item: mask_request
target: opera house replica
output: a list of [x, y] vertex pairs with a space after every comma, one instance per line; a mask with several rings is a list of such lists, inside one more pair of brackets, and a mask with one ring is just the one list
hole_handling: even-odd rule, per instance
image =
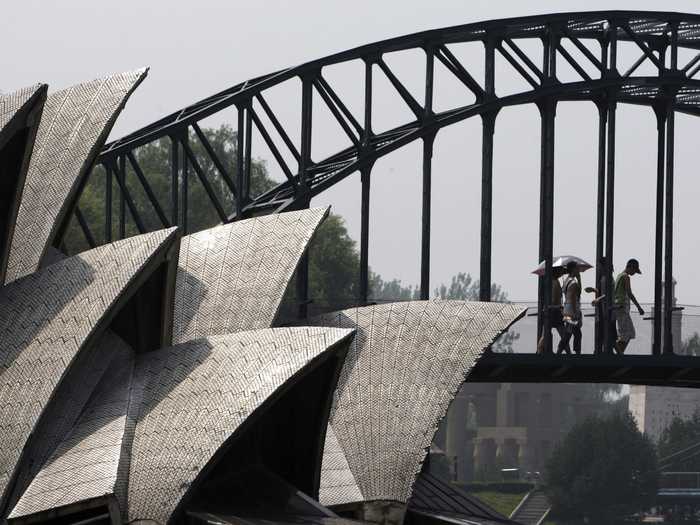
[[[148, 71], [139, 69], [48, 94], [44, 84], [0, 96], [0, 513], [0, 522], [19, 523], [342, 523], [351, 518], [371, 522], [402, 523], [437, 426], [476, 360], [524, 311], [510, 304], [445, 301], [419, 301], [365, 306], [323, 315], [294, 326], [279, 326], [277, 316], [281, 300], [302, 255], [328, 210], [313, 208], [240, 220], [183, 237], [176, 227], [138, 235], [67, 257], [56, 246], [87, 176], [121, 109]], [[421, 480], [424, 492], [431, 479]]]

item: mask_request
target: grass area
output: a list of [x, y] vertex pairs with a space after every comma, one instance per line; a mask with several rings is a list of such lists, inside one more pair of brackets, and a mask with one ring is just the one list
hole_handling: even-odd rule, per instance
[[474, 491], [469, 493], [476, 497], [499, 512], [507, 517], [510, 515], [520, 502], [527, 492], [517, 493], [508, 493], [492, 491]]

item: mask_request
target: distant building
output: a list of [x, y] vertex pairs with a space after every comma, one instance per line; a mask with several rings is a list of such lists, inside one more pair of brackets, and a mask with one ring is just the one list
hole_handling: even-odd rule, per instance
[[[692, 388], [675, 388], [632, 385], [630, 389], [630, 395], [629, 408], [637, 423], [639, 429], [647, 435], [654, 441], [658, 441], [664, 429], [668, 427], [674, 418], [689, 419], [700, 406], [700, 391]], [[682, 353], [682, 311], [673, 312], [672, 323], [673, 346], [676, 353]], [[676, 282], [674, 279], [674, 291], [673, 306], [677, 304], [675, 293]]]
[[639, 429], [647, 435], [654, 441], [658, 441], [664, 429], [668, 427], [674, 418], [689, 419], [700, 406], [700, 391], [693, 388], [675, 388], [632, 385], [630, 389], [630, 399], [629, 404], [630, 410], [636, 421]]
[[499, 469], [517, 467], [524, 473], [541, 472], [556, 443], [566, 434], [573, 425], [595, 411], [596, 403], [589, 385], [561, 384], [465, 383], [453, 402], [436, 440], [433, 451], [443, 455], [449, 469], [449, 476], [456, 481], [469, 481], [487, 476], [492, 477]]

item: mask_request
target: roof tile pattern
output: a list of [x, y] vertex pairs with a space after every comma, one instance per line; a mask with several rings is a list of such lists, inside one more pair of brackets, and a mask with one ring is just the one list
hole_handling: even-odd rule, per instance
[[30, 100], [35, 93], [45, 86], [41, 84], [35, 84], [35, 85], [23, 88], [13, 92], [1, 95], [0, 96], [0, 132], [2, 132], [2, 128], [8, 124], [19, 110]]
[[247, 418], [281, 386], [330, 347], [347, 340], [353, 331], [344, 329], [301, 327], [268, 329], [199, 339], [140, 356], [137, 362], [135, 383], [141, 390], [141, 407], [138, 413], [131, 458], [128, 498], [129, 504], [128, 520], [148, 519], [166, 523], [191, 484], [213, 455]]
[[143, 270], [155, 254], [169, 246], [176, 234], [174, 228], [130, 238], [94, 249], [56, 263], [42, 270], [14, 282], [0, 289], [0, 339], [3, 343], [0, 353], [0, 481], [0, 496], [4, 493], [22, 452], [42, 413], [54, 394], [65, 373], [105, 315], [137, 274]]
[[10, 515], [11, 519], [117, 492], [123, 456], [122, 451], [125, 434], [127, 411], [133, 366], [132, 350], [115, 334], [108, 330], [97, 345], [101, 360], [109, 364], [110, 370], [101, 380], [75, 425], [58, 446], [28, 487]]
[[[521, 307], [507, 304], [452, 301], [414, 301], [364, 307], [328, 314], [312, 319], [310, 324], [358, 329], [351, 345], [335, 393], [330, 422], [364, 500], [384, 500], [407, 502], [411, 489], [439, 423], [460, 386], [483, 351], [525, 311]], [[337, 462], [331, 455], [334, 447], [327, 444], [328, 464], [324, 458], [321, 487], [337, 487], [333, 490], [322, 489], [323, 505], [356, 502], [357, 492], [351, 484], [338, 485], [335, 476]]]
[[273, 323], [289, 281], [315, 230], [328, 213], [328, 208], [316, 208], [299, 211], [269, 215], [218, 226], [183, 238], [180, 251], [175, 300], [173, 342], [180, 342], [200, 337], [270, 327]]
[[47, 98], [26, 180], [11, 247], [6, 277], [9, 282], [36, 270], [47, 247], [52, 244], [54, 236], [71, 204], [83, 177], [89, 169], [93, 159], [105, 141], [118, 114], [130, 94], [146, 74], [146, 69], [116, 75], [78, 85], [50, 94]]
[[345, 454], [331, 425], [327, 429], [322, 466], [323, 472], [318, 500], [327, 505], [339, 504], [349, 501], [362, 501], [363, 497], [348, 463]]
[[96, 344], [92, 344], [82, 350], [74, 360], [44, 410], [33, 430], [32, 435], [23, 453], [23, 458], [18, 466], [17, 475], [13, 490], [12, 498], [7, 502], [12, 506], [20, 495], [28, 486], [57, 447], [72, 428], [107, 368], [112, 345], [109, 336], [104, 334]]

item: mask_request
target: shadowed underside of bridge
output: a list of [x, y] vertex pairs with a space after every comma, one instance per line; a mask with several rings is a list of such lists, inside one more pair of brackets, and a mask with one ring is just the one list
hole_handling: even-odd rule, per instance
[[[431, 193], [433, 145], [439, 130], [472, 117], [480, 117], [482, 126], [480, 256], [480, 299], [490, 301], [491, 277], [494, 134], [500, 109], [531, 103], [539, 109], [541, 128], [539, 259], [547, 262], [538, 290], [538, 334], [544, 330], [547, 353], [551, 353], [550, 292], [553, 253], [555, 169], [554, 141], [557, 103], [565, 101], [590, 101], [598, 108], [596, 259], [606, 257], [607, 267], [597, 268], [596, 283], [606, 276], [608, 298], [612, 296], [612, 263], [614, 255], [616, 112], [619, 103], [646, 105], [656, 115], [658, 134], [654, 256], [653, 358], [623, 357], [565, 358], [555, 361], [537, 356], [487, 356], [474, 372], [473, 380], [517, 381], [519, 373], [530, 380], [643, 382], [649, 384], [694, 383], [693, 373], [673, 356], [672, 321], [675, 113], [700, 114], [700, 15], [664, 12], [608, 11], [558, 14], [490, 21], [427, 31], [370, 44], [244, 82], [191, 105], [104, 147], [92, 177], [105, 177], [104, 224], [88, 224], [77, 205], [74, 214], [89, 244], [99, 243], [93, 232], [103, 230], [102, 241], [112, 241], [115, 216], [120, 236], [126, 235], [126, 221], [131, 221], [140, 232], [147, 229], [130, 188], [140, 188], [161, 224], [156, 227], [179, 225], [187, 232], [188, 182], [195, 179], [202, 185], [221, 222], [310, 206], [310, 200], [350, 175], [359, 175], [361, 182], [360, 268], [357, 304], [368, 304], [370, 207], [372, 168], [377, 160], [419, 139], [422, 143], [421, 262], [420, 297], [427, 300], [430, 292], [431, 207], [440, 197]], [[138, 149], [163, 139], [170, 143], [169, 191], [166, 197], [156, 195], [138, 160]], [[236, 152], [216, 152], [199, 126], [202, 120], [224, 111], [233, 111], [238, 126]], [[252, 168], [264, 145], [285, 180], [270, 190], [256, 195], [251, 192]], [[392, 65], [392, 56], [417, 50], [415, 69], [423, 80], [420, 96], [402, 80]], [[347, 142], [332, 154], [318, 153], [319, 134], [328, 132], [314, 124], [315, 116], [323, 111]], [[358, 108], [331, 79], [334, 66], [356, 64], [347, 82], [362, 88], [363, 96]], [[602, 311], [603, 322], [596, 325], [596, 352], [611, 353], [614, 343], [611, 312]], [[298, 314], [303, 319], [313, 298], [308, 296], [308, 260], [305, 256], [297, 272]], [[388, 101], [403, 106], [409, 116], [391, 129], [379, 130], [377, 119]], [[438, 68], [462, 89], [447, 107], [437, 106], [434, 100], [441, 81]], [[284, 109], [269, 103], [277, 87], [294, 85], [299, 96], [286, 98]], [[222, 181], [225, 198], [234, 203], [230, 213], [208, 178], [205, 162]], [[457, 48], [474, 42], [480, 51], [466, 62]], [[514, 91], [504, 83], [505, 70], [524, 86]], [[384, 100], [377, 97], [376, 86], [380, 81], [391, 86]], [[291, 124], [279, 115], [292, 112], [298, 120]], [[119, 208], [113, 213], [113, 192]]]
[[648, 385], [679, 387], [700, 387], [700, 364], [697, 357], [673, 355], [652, 356], [638, 355], [551, 355], [488, 353], [479, 360], [468, 376], [468, 382], [559, 383], [606, 383]]

